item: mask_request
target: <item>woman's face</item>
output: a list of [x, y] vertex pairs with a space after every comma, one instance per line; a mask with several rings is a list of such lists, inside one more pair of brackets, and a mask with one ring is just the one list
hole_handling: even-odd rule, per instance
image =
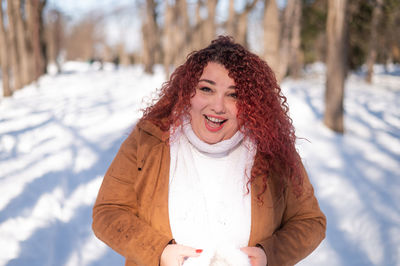
[[239, 125], [237, 118], [237, 109], [236, 105], [237, 97], [234, 80], [228, 76], [228, 71], [223, 65], [213, 62], [209, 62], [204, 69], [197, 85], [195, 95], [190, 99], [191, 106], [190, 111], [192, 128], [196, 135], [203, 141], [210, 144], [214, 144], [223, 140], [229, 139], [238, 131]]

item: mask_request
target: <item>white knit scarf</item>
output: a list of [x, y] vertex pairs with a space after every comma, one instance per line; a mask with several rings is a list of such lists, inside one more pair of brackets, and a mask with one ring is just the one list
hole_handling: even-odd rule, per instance
[[247, 138], [239, 131], [231, 138], [212, 145], [206, 143], [199, 139], [192, 129], [190, 122], [185, 121], [183, 127], [171, 130], [170, 147], [171, 160], [170, 165], [169, 202], [169, 216], [172, 233], [177, 243], [204, 250], [199, 258], [191, 258], [185, 261], [184, 265], [250, 265], [247, 257], [238, 249], [248, 245], [251, 223], [251, 197], [247, 190], [247, 181], [250, 176], [256, 150], [255, 144]]

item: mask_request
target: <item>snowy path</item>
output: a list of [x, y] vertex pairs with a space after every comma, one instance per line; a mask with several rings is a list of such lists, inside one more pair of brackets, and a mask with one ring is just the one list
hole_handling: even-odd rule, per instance
[[[10, 99], [2, 99], [0, 103], [0, 196], [0, 265], [123, 265], [123, 258], [105, 246], [93, 236], [91, 229], [91, 209], [104, 173], [122, 142], [139, 116], [142, 97], [159, 87], [163, 81], [163, 74], [157, 71], [155, 76], [143, 75], [139, 68], [95, 71], [82, 64], [70, 64], [63, 75], [42, 77], [39, 88], [32, 85], [18, 92]], [[308, 140], [299, 140], [298, 148], [303, 158], [322, 208], [328, 219], [327, 237], [318, 250], [298, 265], [400, 265], [400, 168], [400, 76], [380, 75], [376, 77], [378, 85], [368, 86], [357, 76], [351, 75], [347, 82], [345, 107], [347, 133], [343, 136], [334, 134], [322, 125], [323, 105], [323, 79], [318, 74], [298, 81], [286, 80], [282, 86], [290, 105], [298, 136]]]

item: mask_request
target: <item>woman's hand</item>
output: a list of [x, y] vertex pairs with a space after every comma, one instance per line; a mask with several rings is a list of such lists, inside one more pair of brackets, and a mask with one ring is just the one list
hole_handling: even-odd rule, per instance
[[187, 257], [197, 257], [201, 255], [202, 250], [189, 247], [177, 244], [168, 244], [164, 249], [161, 255], [160, 264], [160, 266], [181, 266]]
[[242, 251], [249, 256], [250, 262], [252, 266], [266, 266], [267, 264], [267, 258], [265, 253], [263, 249], [258, 247], [245, 247], [240, 249]]

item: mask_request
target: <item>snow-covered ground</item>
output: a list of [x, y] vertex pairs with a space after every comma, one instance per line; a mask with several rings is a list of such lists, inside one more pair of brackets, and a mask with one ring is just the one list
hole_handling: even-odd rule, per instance
[[[0, 99], [0, 265], [124, 265], [123, 258], [96, 239], [91, 230], [91, 210], [103, 175], [121, 144], [140, 115], [139, 109], [144, 106], [142, 98], [151, 94], [165, 80], [162, 71], [158, 69], [153, 76], [143, 74], [140, 67], [114, 69], [106, 66], [104, 70], [97, 70], [85, 64], [72, 62], [65, 65], [63, 74], [43, 76], [39, 82], [16, 92], [12, 98]], [[394, 67], [387, 72], [380, 69], [374, 78], [374, 85], [369, 85], [364, 82], [361, 74], [351, 74], [346, 82], [345, 115], [346, 135], [335, 134], [322, 125], [324, 106], [324, 86], [323, 65], [308, 70], [306, 77], [300, 80], [285, 80], [282, 84], [283, 91], [288, 98], [292, 116], [299, 136], [298, 149], [303, 158], [321, 206], [328, 219], [327, 237], [316, 251], [298, 265], [400, 265], [400, 107], [400, 69]]]

